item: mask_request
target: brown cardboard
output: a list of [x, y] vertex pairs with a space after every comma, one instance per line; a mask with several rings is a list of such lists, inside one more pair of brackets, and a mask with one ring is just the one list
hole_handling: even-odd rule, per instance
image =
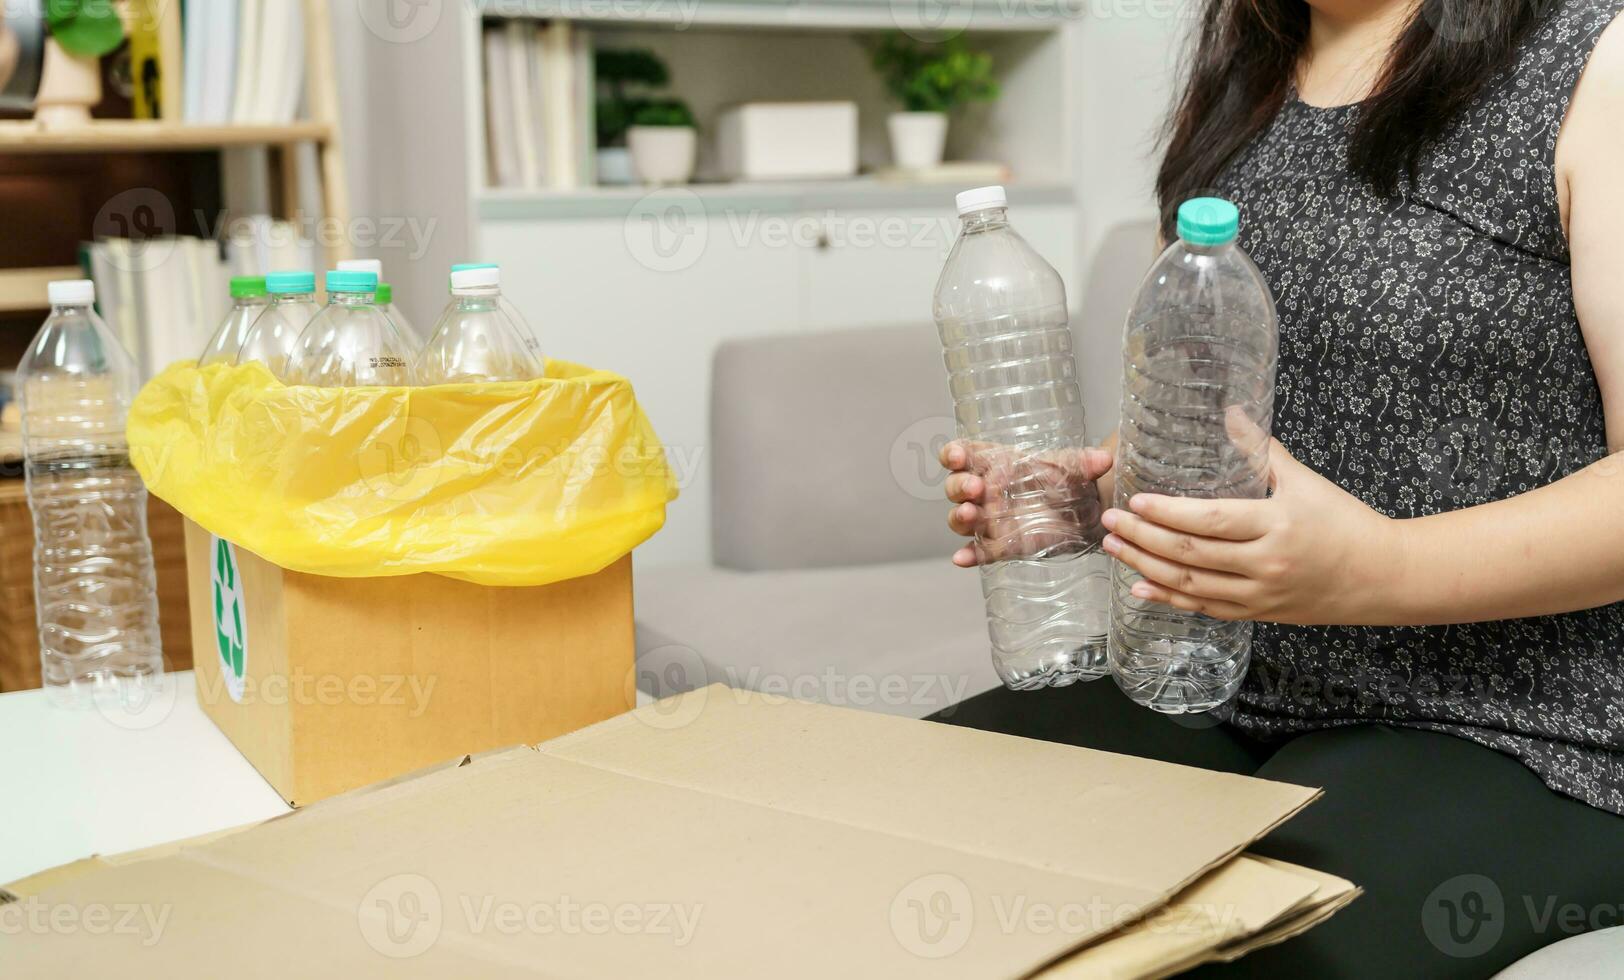
[[[1181, 940], [1160, 951], [1143, 939], [1114, 960], [1137, 972], [1109, 973], [1072, 959], [1064, 976], [1157, 976], [1289, 921], [1335, 890], [1326, 878], [1260, 859], [1228, 860], [1264, 832], [1302, 808], [1317, 790], [972, 730], [778, 699], [714, 686], [657, 703], [532, 748], [502, 751], [345, 796], [166, 855], [64, 878], [11, 909], [142, 907], [163, 915], [161, 929], [90, 935], [83, 930], [8, 928], [0, 931], [5, 960], [23, 974], [366, 977], [1028, 976], [1071, 957], [1097, 955], [1136, 930], [1152, 939], [1171, 934]], [[1206, 938], [1185, 942], [1151, 915], [1187, 885], [1195, 932]]]
[[232, 549], [246, 607], [247, 652], [240, 700], [233, 698], [216, 645], [211, 562], [216, 558], [214, 537], [187, 520], [186, 539], [198, 699], [202, 708], [278, 792], [296, 807], [466, 753], [546, 739], [625, 711], [630, 706], [634, 648], [630, 556], [591, 576], [533, 588], [487, 587], [427, 574], [388, 578], [340, 579], [286, 571], [241, 548]]

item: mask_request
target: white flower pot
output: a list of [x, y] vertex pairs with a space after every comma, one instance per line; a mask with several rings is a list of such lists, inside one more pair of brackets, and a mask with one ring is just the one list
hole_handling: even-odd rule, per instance
[[695, 130], [690, 127], [664, 126], [631, 126], [627, 132], [627, 140], [634, 170], [639, 180], [646, 184], [681, 184], [689, 181], [694, 173], [697, 143]]
[[596, 151], [596, 166], [597, 182], [602, 185], [610, 185], [621, 186], [635, 183], [635, 176], [629, 150], [624, 147], [602, 147]]
[[35, 101], [35, 120], [44, 128], [64, 128], [87, 125], [91, 122], [90, 109], [102, 100], [99, 58], [74, 56], [64, 50], [55, 39], [46, 39], [41, 76]]
[[938, 112], [897, 112], [887, 117], [894, 164], [901, 169], [928, 169], [938, 166], [942, 161], [948, 126], [948, 115]]

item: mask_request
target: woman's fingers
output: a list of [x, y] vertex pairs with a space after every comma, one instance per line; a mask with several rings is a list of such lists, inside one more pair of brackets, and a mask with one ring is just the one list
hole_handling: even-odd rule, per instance
[[1129, 499], [1130, 512], [1156, 524], [1195, 535], [1232, 541], [1256, 540], [1267, 532], [1275, 513], [1267, 500], [1175, 497], [1140, 492]]
[[976, 548], [972, 545], [966, 545], [954, 553], [952, 560], [955, 565], [965, 568], [974, 567], [980, 563]]
[[1244, 601], [1249, 580], [1239, 575], [1188, 566], [1153, 554], [1115, 535], [1108, 535], [1103, 545], [1106, 551], [1136, 570], [1147, 579], [1172, 591], [1200, 598], [1239, 603]]
[[945, 483], [946, 498], [955, 503], [979, 503], [983, 501], [987, 483], [981, 476], [967, 472], [951, 472]]
[[1165, 604], [1184, 611], [1199, 613], [1223, 620], [1241, 620], [1251, 618], [1246, 608], [1234, 603], [1188, 595], [1170, 590], [1147, 580], [1141, 580], [1132, 586], [1132, 593], [1138, 599]]
[[1101, 521], [1114, 538], [1123, 539], [1153, 554], [1187, 566], [1230, 572], [1244, 572], [1250, 567], [1242, 550], [1244, 543], [1206, 537], [1173, 530], [1123, 510], [1112, 509], [1105, 512]]
[[965, 502], [958, 505], [949, 512], [948, 523], [950, 528], [953, 532], [962, 536], [973, 537], [983, 518], [982, 509], [973, 503]]

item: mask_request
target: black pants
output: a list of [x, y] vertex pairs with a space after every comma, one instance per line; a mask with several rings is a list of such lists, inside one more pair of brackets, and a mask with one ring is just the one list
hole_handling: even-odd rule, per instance
[[942, 711], [936, 721], [1322, 788], [1325, 796], [1252, 847], [1251, 851], [1339, 875], [1364, 886], [1365, 894], [1330, 920], [1294, 939], [1227, 964], [1204, 967], [1191, 975], [1207, 977], [1486, 977], [1541, 947], [1586, 930], [1624, 925], [1624, 819], [1549, 791], [1530, 771], [1508, 756], [1449, 735], [1374, 725], [1325, 730], [1269, 744], [1201, 719], [1175, 719], [1138, 707], [1108, 680], [1034, 692], [992, 691]]

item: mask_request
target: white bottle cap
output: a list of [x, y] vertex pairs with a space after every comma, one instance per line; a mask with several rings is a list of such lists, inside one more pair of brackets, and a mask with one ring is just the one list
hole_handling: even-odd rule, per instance
[[458, 270], [451, 273], [451, 289], [456, 290], [500, 287], [500, 269], [496, 267], [480, 267], [476, 268]]
[[383, 269], [381, 260], [371, 259], [357, 259], [353, 260], [342, 260], [337, 263], [337, 269], [341, 271], [368, 272], [375, 274], [380, 282], [383, 281]]
[[1007, 207], [1007, 199], [1004, 187], [1000, 185], [991, 185], [961, 192], [956, 197], [957, 210], [960, 217], [975, 211]]
[[48, 301], [53, 306], [83, 306], [95, 303], [95, 289], [93, 281], [87, 279], [73, 280], [52, 281], [48, 283]]

